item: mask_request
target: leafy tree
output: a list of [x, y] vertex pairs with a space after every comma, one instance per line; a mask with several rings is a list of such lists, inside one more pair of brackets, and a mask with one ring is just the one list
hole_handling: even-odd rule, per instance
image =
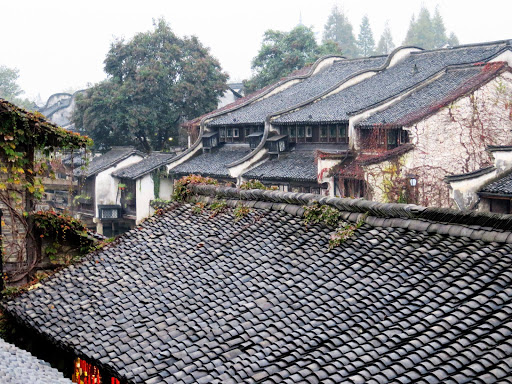
[[34, 103], [27, 99], [23, 99], [18, 96], [24, 93], [20, 86], [16, 83], [19, 77], [19, 70], [15, 68], [13, 69], [2, 65], [0, 68], [0, 98], [6, 99], [15, 104], [26, 109], [33, 110], [35, 106], [34, 107]]
[[353, 32], [353, 28], [348, 19], [338, 8], [337, 6], [334, 6], [324, 27], [323, 42], [331, 40], [337, 43], [340, 47], [343, 55], [349, 57], [356, 57], [358, 53], [356, 42]]
[[388, 22], [386, 22], [383, 32], [380, 38], [376, 49], [376, 53], [382, 55], [389, 54], [395, 47], [392, 37], [391, 31]]
[[365, 57], [374, 54], [375, 50], [375, 43], [370, 25], [368, 16], [366, 14], [361, 21], [360, 30], [357, 41], [357, 46], [359, 50], [360, 55], [365, 56]]
[[267, 30], [264, 34], [262, 45], [257, 55], [252, 61], [252, 69], [255, 73], [252, 78], [243, 83], [248, 93], [271, 84], [288, 75], [292, 72], [314, 62], [323, 55], [332, 54], [340, 54], [341, 52], [338, 45], [332, 42], [327, 42], [321, 45], [317, 45], [312, 28], [299, 25], [289, 32], [285, 32], [273, 30]]
[[437, 6], [433, 17], [430, 16], [430, 12], [423, 6], [416, 21], [413, 14], [407, 34], [403, 44], [406, 45], [413, 45], [421, 47], [425, 49], [433, 49], [440, 48], [448, 44], [451, 45], [458, 45], [458, 40], [452, 31], [449, 39], [446, 35], [446, 28]]
[[21, 89], [17, 83], [19, 76], [19, 69], [12, 69], [2, 65], [0, 68], [0, 98], [8, 99], [16, 97], [23, 93], [22, 89]]
[[177, 136], [179, 123], [184, 119], [190, 119], [216, 108], [218, 98], [222, 95], [226, 87], [227, 74], [222, 72], [218, 61], [209, 54], [209, 50], [200, 43], [196, 37], [178, 38], [165, 21], [161, 19], [154, 23], [154, 31], [137, 34], [133, 39], [127, 42], [122, 39], [113, 42], [104, 62], [107, 79], [91, 87], [83, 94], [77, 96], [77, 103], [73, 119], [77, 128], [91, 137], [98, 148], [107, 148], [113, 145], [135, 145], [145, 151], [165, 149], [169, 144], [169, 137]]

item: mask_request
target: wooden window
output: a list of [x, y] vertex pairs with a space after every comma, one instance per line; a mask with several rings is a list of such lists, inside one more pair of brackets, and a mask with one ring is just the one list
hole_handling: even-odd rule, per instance
[[234, 128], [233, 131], [233, 136], [234, 138], [238, 138], [239, 136], [239, 130], [238, 128]]
[[327, 136], [327, 127], [325, 126], [321, 126], [320, 129], [320, 142], [326, 142], [328, 141]]
[[511, 206], [511, 200], [509, 199], [490, 199], [490, 212], [507, 214], [512, 213]]
[[306, 137], [312, 137], [313, 133], [312, 132], [312, 128], [311, 126], [307, 126], [306, 129]]
[[335, 125], [331, 125], [330, 127], [329, 125], [329, 142], [336, 142], [337, 140], [337, 128]]
[[340, 142], [344, 143], [348, 142], [347, 131], [347, 126], [345, 125], [339, 125], [338, 128], [338, 142]]
[[294, 127], [290, 127], [289, 129], [290, 131], [289, 138], [291, 142], [295, 142], [296, 140], [296, 128]]
[[343, 197], [348, 197], [355, 198], [364, 197], [365, 193], [365, 183], [363, 180], [353, 179], [343, 179], [343, 191], [341, 191]]

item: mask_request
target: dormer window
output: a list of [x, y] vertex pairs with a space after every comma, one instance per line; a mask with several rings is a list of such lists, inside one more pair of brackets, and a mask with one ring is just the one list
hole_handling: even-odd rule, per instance
[[251, 149], [255, 149], [258, 145], [260, 142], [263, 135], [263, 132], [254, 132], [254, 133], [247, 135], [246, 138], [249, 143]]
[[267, 147], [269, 151], [269, 154], [277, 154], [288, 151], [289, 146], [288, 143], [288, 136], [286, 135], [277, 135], [279, 136], [274, 136], [267, 139]]
[[203, 139], [202, 137], [203, 143], [203, 148], [208, 149], [209, 149], [213, 148], [217, 146], [219, 142], [218, 135], [219, 137], [218, 132], [208, 132], [203, 134]]

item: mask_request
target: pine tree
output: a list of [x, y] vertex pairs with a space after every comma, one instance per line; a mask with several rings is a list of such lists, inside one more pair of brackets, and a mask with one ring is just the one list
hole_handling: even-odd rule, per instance
[[374, 54], [375, 48], [375, 43], [370, 25], [368, 16], [366, 14], [362, 19], [360, 27], [360, 31], [358, 36], [357, 45], [360, 55], [365, 57]]
[[451, 33], [449, 39], [446, 35], [446, 29], [441, 15], [437, 6], [433, 17], [431, 18], [429, 11], [423, 6], [416, 21], [413, 14], [406, 37], [403, 43], [405, 45], [409, 45], [418, 46], [425, 49], [434, 49], [443, 47], [446, 45], [458, 45], [458, 40], [454, 33]]
[[325, 42], [330, 40], [336, 42], [340, 47], [344, 56], [349, 57], [356, 57], [358, 52], [356, 45], [356, 40], [353, 33], [353, 28], [345, 15], [335, 6], [332, 10], [324, 27], [323, 41]]
[[446, 29], [441, 15], [437, 6], [436, 7], [434, 15], [432, 19], [433, 37], [433, 47], [438, 48], [445, 46], [448, 41], [446, 34]]
[[454, 33], [452, 32], [451, 32], [447, 42], [449, 46], [456, 46], [460, 44], [458, 39]]
[[389, 24], [386, 20], [386, 23], [382, 34], [380, 38], [376, 49], [376, 53], [382, 55], [389, 54], [395, 47], [389, 25]]

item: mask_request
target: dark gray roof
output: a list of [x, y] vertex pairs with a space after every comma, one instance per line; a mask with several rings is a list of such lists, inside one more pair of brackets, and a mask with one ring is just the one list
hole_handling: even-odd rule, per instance
[[20, 384], [27, 383], [50, 384], [72, 384], [71, 380], [64, 378], [63, 374], [57, 370], [53, 368], [47, 363], [35, 357], [28, 352], [18, 348], [15, 346], [6, 342], [0, 338], [0, 382], [3, 384]]
[[112, 147], [112, 149], [104, 154], [94, 157], [86, 167], [85, 165], [85, 169], [74, 169], [75, 176], [83, 176], [88, 177], [92, 176], [109, 168], [115, 165], [133, 155], [138, 155], [142, 157], [144, 155], [133, 147], [129, 146], [121, 146], [117, 147]]
[[419, 84], [448, 66], [459, 65], [488, 61], [504, 50], [510, 48], [509, 42], [497, 42], [429, 51], [413, 52], [400, 62], [393, 66], [373, 76], [324, 99], [293, 112], [272, 120], [273, 124], [310, 123], [343, 122], [348, 120], [349, 114], [357, 112], [401, 93]]
[[230, 144], [226, 144], [215, 149], [208, 153], [203, 153], [190, 159], [183, 163], [171, 169], [170, 173], [178, 175], [199, 174], [199, 175], [215, 177], [231, 177], [227, 165], [241, 159], [249, 153], [250, 151], [249, 145]]
[[[487, 80], [497, 73], [495, 70], [490, 70], [484, 66], [478, 66], [472, 65], [470, 66], [449, 69], [440, 77], [389, 107], [372, 115], [368, 118], [361, 121], [356, 125], [369, 127], [380, 124], [397, 125], [402, 126], [408, 124], [429, 113], [444, 104], [444, 100], [451, 97], [459, 97], [480, 83]], [[497, 64], [496, 69], [503, 66]]]
[[119, 169], [112, 173], [111, 175], [119, 178], [136, 179], [166, 164], [177, 155], [174, 153], [166, 153], [154, 152], [139, 162]]
[[482, 168], [475, 171], [462, 174], [457, 174], [445, 176], [445, 181], [448, 182], [454, 182], [473, 179], [495, 171], [497, 169], [493, 166], [488, 166], [483, 168]]
[[[45, 280], [39, 288], [23, 294], [7, 303], [8, 312], [52, 340], [117, 373], [119, 378], [135, 383], [365, 383], [501, 383], [512, 375], [512, 320], [512, 249], [511, 216], [487, 215], [395, 204], [381, 204], [351, 199], [324, 198], [322, 202], [341, 209], [344, 218], [353, 222], [369, 211], [366, 223], [338, 247], [328, 252], [328, 241], [334, 229], [311, 223], [307, 228], [300, 217], [303, 206], [319, 196], [263, 191], [216, 190], [202, 185], [194, 190], [228, 197], [231, 206], [244, 200], [256, 210], [237, 222], [229, 211], [210, 218], [209, 213], [193, 214], [190, 205], [176, 205], [119, 238], [118, 242]], [[509, 232], [481, 227], [478, 222], [487, 227], [508, 228]]]
[[243, 174], [243, 178], [262, 180], [303, 181], [317, 182], [317, 166], [315, 160], [315, 151], [292, 151], [294, 152], [280, 154], [279, 159], [271, 159]]
[[480, 192], [486, 194], [492, 194], [512, 196], [512, 171], [506, 173], [506, 175], [502, 176], [497, 180], [492, 182], [486, 186], [481, 189]]
[[315, 97], [337, 84], [347, 79], [352, 75], [361, 71], [379, 67], [385, 62], [387, 56], [378, 56], [369, 58], [349, 60], [339, 60], [326, 69], [274, 95], [214, 119], [206, 125], [211, 126], [253, 124], [263, 124], [267, 115], [293, 106]]

